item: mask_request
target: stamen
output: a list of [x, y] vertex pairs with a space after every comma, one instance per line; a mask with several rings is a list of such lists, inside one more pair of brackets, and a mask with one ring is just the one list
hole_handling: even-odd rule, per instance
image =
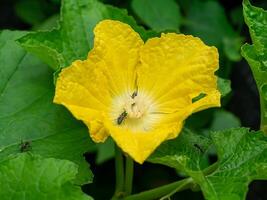
[[138, 92], [136, 91], [135, 90], [131, 96], [132, 100], [133, 99], [137, 96]]
[[135, 131], [146, 131], [150, 129], [158, 119], [162, 115], [154, 114], [149, 114], [152, 112], [157, 112], [155, 105], [152, 98], [142, 91], [140, 91], [134, 90], [132, 94], [126, 93], [114, 99], [113, 107], [114, 109], [112, 113], [111, 114], [111, 118], [117, 126], [119, 126], [122, 128], [128, 128]]

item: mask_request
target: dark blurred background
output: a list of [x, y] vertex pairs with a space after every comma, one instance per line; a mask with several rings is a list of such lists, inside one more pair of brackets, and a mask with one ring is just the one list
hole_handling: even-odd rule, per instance
[[[222, 77], [231, 80], [232, 93], [223, 99], [224, 113], [212, 109], [192, 116], [188, 121], [188, 126], [198, 126], [193, 128], [197, 130], [205, 130], [207, 127], [217, 129], [219, 129], [210, 124], [210, 118], [216, 116], [220, 122], [224, 118], [231, 117], [230, 121], [222, 121], [230, 126], [240, 126], [249, 127], [254, 130], [258, 130], [260, 117], [258, 92], [250, 69], [245, 60], [238, 55], [232, 59], [229, 59], [226, 53], [220, 50], [220, 66], [222, 69], [217, 73]], [[60, 0], [0, 0], [0, 29], [23, 30], [32, 30], [47, 29], [54, 26], [59, 18]], [[95, 153], [87, 153], [86, 157], [95, 175], [94, 183], [83, 187], [84, 191], [89, 193], [97, 200], [109, 199], [113, 192], [113, 188], [109, 186], [114, 184], [114, 164], [112, 159], [112, 154], [103, 156], [106, 158], [100, 160]], [[135, 165], [134, 192], [138, 192], [175, 181], [181, 178], [175, 170], [159, 165], [146, 163], [143, 165]], [[240, 39], [241, 43], [250, 42], [248, 30], [243, 20], [242, 11], [242, 0], [222, 0], [218, 1], [214, 0], [217, 4], [218, 11], [223, 10], [223, 18], [226, 18], [227, 22], [234, 33], [236, 38]], [[180, 0], [176, 0], [179, 6], [185, 22], [192, 17], [192, 9], [198, 15], [210, 18], [217, 16], [217, 11], [212, 9], [209, 17], [206, 12], [200, 8], [191, 8], [194, 3], [201, 5], [209, 0], [190, 0], [186, 1]], [[249, 191], [247, 195], [247, 200], [267, 200], [267, 181], [255, 181], [249, 185]], [[127, 9], [130, 15], [134, 16], [139, 24], [149, 28], [136, 14], [132, 8], [130, 0], [102, 0], [102, 2]], [[206, 42], [216, 45], [214, 41], [205, 33], [183, 24], [179, 30], [183, 33], [194, 33]], [[171, 198], [174, 199], [184, 200], [186, 199], [199, 200], [203, 199], [201, 192], [184, 191]], [[212, 23], [208, 31], [212, 30], [219, 38], [223, 31], [225, 22], [215, 21], [206, 22], [207, 24]], [[267, 1], [263, 0], [253, 0], [253, 4], [266, 9], [267, 7]], [[214, 162], [217, 158], [210, 155], [210, 161]], [[200, 122], [199, 117], [204, 116], [205, 120]], [[94, 160], [99, 160], [96, 165]], [[216, 27], [222, 27], [222, 29], [216, 29]], [[218, 26], [213, 26], [215, 22]], [[199, 124], [195, 125], [197, 120]]]

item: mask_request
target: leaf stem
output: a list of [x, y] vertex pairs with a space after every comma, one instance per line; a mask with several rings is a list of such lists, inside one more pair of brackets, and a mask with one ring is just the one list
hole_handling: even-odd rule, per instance
[[[197, 185], [196, 184], [192, 178], [191, 177], [181, 180], [165, 185], [149, 190], [136, 194], [123, 198], [123, 200], [141, 200], [139, 199], [146, 200], [151, 200], [161, 198], [161, 200], [167, 199], [171, 196], [177, 192], [182, 191], [189, 188], [193, 188]], [[214, 163], [202, 171], [205, 176], [215, 171], [220, 163], [216, 162]]]
[[115, 163], [116, 181], [116, 186], [114, 195], [112, 199], [118, 199], [124, 195], [123, 191], [124, 187], [124, 167], [123, 158], [123, 154], [120, 148], [116, 145], [115, 146]]
[[181, 191], [191, 187], [191, 183], [193, 183], [193, 179], [191, 178], [187, 178], [173, 183], [158, 187], [158, 188], [153, 189], [149, 190], [136, 194], [126, 197], [122, 200], [141, 200], [139, 199], [146, 200], [151, 200], [159, 198], [163, 196], [176, 190], [175, 192]]
[[262, 93], [260, 92], [259, 91], [260, 95], [260, 111], [261, 115], [260, 130], [261, 130], [265, 133], [267, 134], [267, 116], [265, 111], [267, 107], [266, 102], [266, 100], [264, 98]]
[[190, 180], [186, 181], [183, 181], [185, 182], [181, 184], [175, 189], [168, 194], [164, 196], [161, 198], [159, 199], [162, 200], [168, 199], [166, 200], [170, 199], [170, 197], [179, 191], [186, 185], [190, 182], [192, 181]]
[[132, 191], [132, 183], [133, 179], [134, 167], [134, 162], [128, 155], [126, 158], [126, 162], [125, 179], [125, 186], [124, 190], [126, 194], [126, 195], [130, 195]]
[[219, 162], [216, 162], [214, 163], [203, 170], [204, 175], [208, 175], [215, 171], [218, 167], [219, 166]]

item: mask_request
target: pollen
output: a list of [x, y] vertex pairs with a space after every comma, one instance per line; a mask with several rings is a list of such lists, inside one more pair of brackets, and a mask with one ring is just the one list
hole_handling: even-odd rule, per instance
[[136, 95], [131, 95], [131, 98], [127, 99], [129, 100], [126, 100], [124, 108], [126, 112], [129, 117], [129, 118], [133, 118], [140, 119], [147, 111], [149, 107], [150, 106], [146, 104], [149, 103], [145, 101], [142, 97], [140, 99], [140, 95], [138, 96], [136, 92], [133, 93], [134, 94], [136, 93]]
[[[156, 122], [159, 116], [155, 115], [157, 108], [155, 100], [151, 97], [145, 92], [139, 91], [141, 92], [126, 93], [122, 95], [117, 97], [114, 99], [111, 111], [111, 118], [117, 126], [121, 126], [123, 128], [128, 128], [134, 131], [147, 131], [151, 129]], [[120, 123], [117, 122], [120, 121]]]

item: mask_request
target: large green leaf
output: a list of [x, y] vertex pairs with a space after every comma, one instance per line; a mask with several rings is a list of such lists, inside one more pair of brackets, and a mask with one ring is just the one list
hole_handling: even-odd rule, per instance
[[179, 31], [179, 27], [181, 23], [181, 18], [180, 9], [177, 3], [173, 0], [133, 0], [132, 3], [132, 7], [134, 11], [143, 22], [151, 28], [156, 31], [160, 31], [169, 30]]
[[214, 200], [241, 200], [245, 199], [249, 183], [254, 180], [267, 179], [267, 139], [262, 132], [249, 132], [248, 129], [242, 128], [234, 129], [218, 132], [214, 132], [211, 136], [219, 157], [219, 166], [214, 172], [204, 177], [201, 175], [196, 175], [195, 180], [199, 183], [206, 198]]
[[260, 8], [255, 7], [250, 4], [248, 0], [243, 1], [243, 11], [246, 24], [248, 25], [253, 44], [251, 45], [246, 44], [242, 46], [242, 54], [248, 62], [250, 66], [258, 88], [260, 97], [261, 111], [261, 129], [267, 134], [267, 12]]
[[52, 158], [42, 158], [39, 156], [24, 153], [15, 158], [5, 161], [0, 163], [0, 195], [2, 200], [12, 200], [16, 199], [21, 200], [68, 200], [91, 200], [93, 199], [82, 192], [80, 187], [74, 184], [73, 181], [77, 173], [78, 169], [77, 165], [69, 161], [64, 160], [60, 160]]
[[42, 24], [38, 24], [33, 27], [33, 30], [44, 31], [50, 30], [54, 28], [57, 28], [59, 24], [58, 25], [59, 18], [60, 20], [59, 14], [56, 14], [48, 18], [44, 21], [43, 20]]
[[223, 109], [219, 108], [221, 109], [216, 109], [213, 115], [213, 118], [211, 124], [209, 128], [209, 130], [215, 131], [227, 129], [241, 127], [241, 123], [239, 118], [232, 113]]
[[52, 4], [45, 0], [37, 0], [39, 1], [33, 0], [19, 0], [15, 1], [15, 10], [18, 17], [19, 17], [25, 22], [31, 25], [36, 25], [42, 23], [49, 15], [53, 14], [56, 10], [56, 8]]
[[242, 44], [242, 38], [236, 33], [227, 19], [223, 8], [217, 1], [213, 1], [209, 0], [210, 1], [194, 1], [190, 2], [189, 9], [186, 14], [185, 27], [185, 32], [199, 37], [205, 41], [208, 45], [214, 45], [222, 51], [230, 60], [237, 61], [241, 59], [239, 51]]
[[21, 143], [30, 143], [28, 150], [46, 157], [54, 157], [63, 159], [67, 159], [79, 164], [79, 171], [77, 183], [84, 183], [92, 180], [89, 168], [82, 154], [95, 147], [89, 138], [88, 131], [82, 124], [78, 122], [62, 107], [52, 103], [54, 93], [53, 76], [53, 71], [36, 58], [26, 52], [18, 45], [13, 41], [27, 33], [21, 32], [4, 31], [0, 33], [0, 160], [7, 159], [9, 155], [13, 155], [22, 152]]
[[[192, 153], [192, 144], [191, 139], [185, 142], [185, 140], [178, 137], [175, 145], [171, 145], [171, 149], [167, 143], [160, 147], [150, 159], [150, 161], [163, 164], [174, 167], [181, 170], [193, 178], [193, 179], [200, 187], [206, 199], [211, 200], [244, 200], [247, 191], [249, 183], [254, 180], [267, 179], [267, 137], [261, 132], [250, 132], [244, 128], [238, 128], [223, 131], [213, 132], [211, 135], [212, 142], [217, 150], [218, 156], [217, 164], [203, 170], [200, 164], [201, 158], [201, 154]], [[203, 141], [197, 144], [203, 150], [202, 145]], [[168, 142], [171, 143], [175, 143], [175, 140]]]
[[106, 142], [102, 144], [98, 144], [97, 147], [96, 164], [101, 164], [110, 159], [114, 157], [115, 153], [114, 142], [111, 138], [109, 138], [105, 141]]
[[133, 18], [127, 15], [126, 10], [122, 10], [111, 6], [105, 5], [95, 0], [63, 0], [61, 10], [60, 28], [51, 31], [31, 33], [20, 39], [19, 41], [24, 48], [36, 55], [55, 70], [61, 67], [65, 67], [71, 64], [73, 60], [82, 59], [86, 59], [88, 52], [93, 45], [93, 29], [98, 22], [104, 19], [112, 19], [121, 21], [127, 23], [133, 27], [135, 31], [139, 32], [144, 40], [151, 35], [142, 28], [138, 26]]
[[210, 139], [200, 135], [194, 133], [188, 129], [184, 129], [176, 139], [165, 142], [149, 157], [148, 161], [150, 162], [157, 163], [169, 166], [186, 173], [187, 170], [194, 170], [198, 171], [206, 167], [206, 159], [205, 154], [211, 144]]
[[222, 97], [224, 97], [230, 93], [231, 91], [231, 81], [227, 79], [225, 79], [218, 77], [217, 82], [217, 87], [220, 92]]

